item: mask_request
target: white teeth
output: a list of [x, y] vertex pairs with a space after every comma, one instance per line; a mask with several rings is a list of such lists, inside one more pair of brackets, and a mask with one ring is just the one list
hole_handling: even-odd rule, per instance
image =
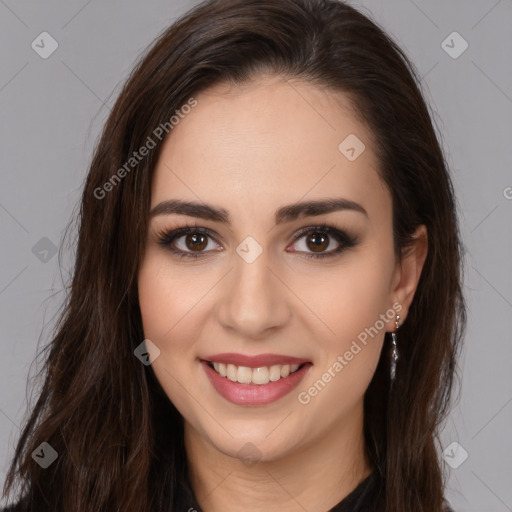
[[238, 366], [237, 381], [240, 383], [248, 384], [251, 382], [252, 376], [252, 372], [251, 368], [245, 367], [240, 366], [239, 368]]
[[237, 374], [238, 372], [237, 367], [231, 364], [228, 364], [227, 367], [227, 378], [234, 382], [238, 381], [237, 380]]
[[263, 367], [253, 368], [228, 364], [213, 362], [213, 367], [221, 376], [226, 377], [231, 381], [246, 384], [253, 384], [262, 385], [267, 384], [272, 381], [273, 382], [286, 377], [299, 369], [300, 364], [284, 365], [273, 365], [270, 367]]
[[279, 365], [274, 365], [270, 367], [270, 378], [269, 376], [270, 381], [276, 381], [280, 379], [281, 377], [281, 366]]
[[268, 368], [266, 367], [258, 367], [260, 368], [255, 368], [251, 373], [252, 375], [252, 379], [251, 379], [254, 384], [265, 384], [269, 382], [269, 373], [270, 373]]

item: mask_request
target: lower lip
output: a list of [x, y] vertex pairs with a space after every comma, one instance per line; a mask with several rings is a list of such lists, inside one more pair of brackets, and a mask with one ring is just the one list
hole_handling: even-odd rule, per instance
[[276, 401], [291, 392], [299, 383], [312, 365], [311, 363], [307, 363], [295, 372], [284, 378], [261, 385], [251, 384], [243, 384], [232, 381], [226, 377], [222, 376], [209, 366], [206, 361], [200, 361], [210, 381], [217, 392], [227, 400], [238, 405], [264, 405]]

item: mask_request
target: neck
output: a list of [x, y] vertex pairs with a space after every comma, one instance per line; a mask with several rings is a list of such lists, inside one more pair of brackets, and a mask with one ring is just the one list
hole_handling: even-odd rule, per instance
[[285, 510], [306, 510], [310, 512], [325, 512], [341, 501], [365, 478], [372, 472], [364, 454], [363, 419], [363, 409], [361, 403], [356, 414], [352, 413], [346, 423], [333, 425], [324, 435], [299, 446], [293, 452], [263, 459], [250, 464], [222, 453], [185, 420], [185, 444], [190, 470], [190, 479], [193, 491], [203, 512], [218, 512], [228, 510], [232, 512], [281, 512]]

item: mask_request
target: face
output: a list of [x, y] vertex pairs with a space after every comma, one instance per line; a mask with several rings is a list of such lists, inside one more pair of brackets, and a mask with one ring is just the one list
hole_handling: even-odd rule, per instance
[[[145, 335], [161, 351], [151, 367], [164, 390], [185, 419], [185, 425], [215, 450], [236, 458], [250, 442], [261, 460], [272, 461], [312, 444], [361, 418], [363, 396], [375, 371], [386, 331], [395, 331], [395, 316], [404, 314], [409, 301], [393, 251], [391, 194], [379, 177], [370, 132], [354, 116], [347, 98], [305, 82], [263, 76], [243, 87], [217, 86], [196, 96], [197, 105], [176, 124], [163, 146], [153, 177], [149, 234], [138, 281], [140, 305]], [[338, 208], [296, 208], [304, 202], [339, 201]], [[204, 209], [184, 208], [170, 201], [196, 202]], [[215, 362], [217, 371], [204, 361]]]

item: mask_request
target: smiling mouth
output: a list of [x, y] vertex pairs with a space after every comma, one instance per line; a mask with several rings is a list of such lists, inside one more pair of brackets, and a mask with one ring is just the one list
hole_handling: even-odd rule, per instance
[[298, 371], [306, 365], [311, 365], [311, 363], [275, 365], [269, 366], [263, 366], [255, 368], [215, 362], [209, 361], [205, 361], [209, 367], [221, 376], [233, 382], [251, 385], [264, 385], [270, 382], [275, 382], [284, 379]]

